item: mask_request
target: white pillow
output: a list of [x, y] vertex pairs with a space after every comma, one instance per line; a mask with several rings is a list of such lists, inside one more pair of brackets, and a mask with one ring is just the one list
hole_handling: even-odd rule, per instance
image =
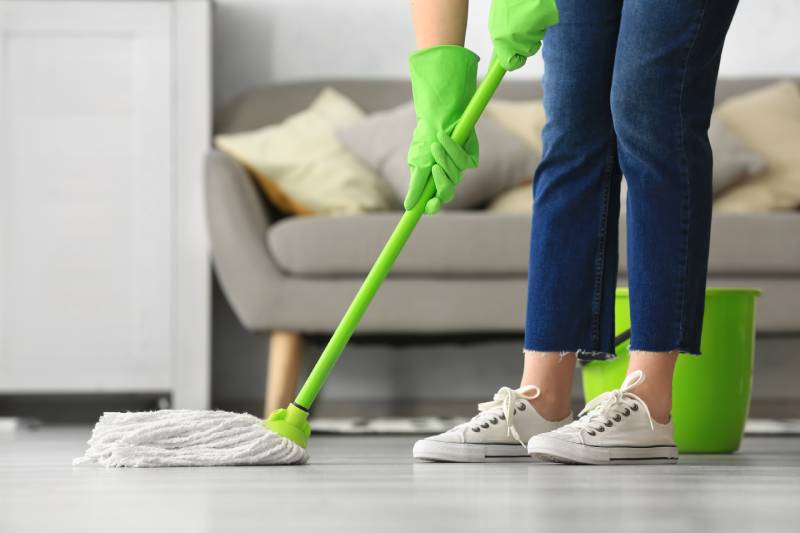
[[215, 136], [215, 145], [249, 170], [275, 206], [286, 213], [303, 215], [314, 214], [337, 214], [389, 209], [391, 193], [381, 178], [364, 165], [344, 148], [335, 136], [335, 129], [352, 125], [362, 120], [365, 114], [348, 98], [331, 88], [325, 88], [307, 109], [289, 117], [284, 122], [248, 132]]

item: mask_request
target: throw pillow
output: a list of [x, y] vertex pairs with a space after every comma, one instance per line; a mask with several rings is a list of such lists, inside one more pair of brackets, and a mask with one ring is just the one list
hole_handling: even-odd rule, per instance
[[338, 214], [387, 209], [391, 207], [391, 193], [380, 177], [366, 167], [344, 148], [335, 136], [335, 129], [352, 125], [363, 120], [364, 114], [350, 99], [330, 88], [325, 88], [308, 108], [286, 119], [282, 123], [243, 133], [219, 135], [215, 136], [215, 144], [251, 172], [272, 203], [285, 213], [302, 215], [315, 214]]
[[486, 209], [491, 212], [508, 213], [531, 214], [533, 204], [532, 191], [532, 184], [529, 183], [520, 185], [502, 193], [492, 200]]
[[800, 204], [800, 92], [795, 82], [783, 81], [727, 100], [718, 107], [717, 116], [752, 149], [763, 155], [769, 168], [766, 172], [733, 187], [716, 201], [714, 207], [717, 212], [753, 212], [796, 209]]
[[487, 105], [486, 112], [488, 116], [536, 149], [537, 154], [541, 155], [542, 151], [541, 134], [546, 121], [545, 111], [541, 100], [493, 100]]
[[750, 149], [714, 114], [712, 116], [708, 133], [713, 153], [713, 194], [717, 196], [734, 185], [749, 177], [755, 176], [766, 170], [768, 164], [759, 154]]
[[[465, 171], [462, 182], [457, 186], [454, 200], [445, 205], [445, 209], [467, 209], [483, 205], [500, 192], [530, 179], [538, 159], [535, 153], [518, 138], [485, 116], [478, 122], [477, 131], [480, 143], [479, 167]], [[397, 202], [401, 203], [407, 191], [409, 176], [407, 161], [408, 146], [416, 123], [416, 118], [412, 104], [408, 103], [392, 109], [375, 113], [362, 122], [339, 130], [337, 135], [341, 142], [370, 167], [387, 179], [395, 193]]]

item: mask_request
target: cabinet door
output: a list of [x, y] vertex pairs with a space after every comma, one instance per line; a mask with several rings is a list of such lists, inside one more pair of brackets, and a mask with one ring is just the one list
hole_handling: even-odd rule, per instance
[[0, 392], [149, 391], [170, 388], [172, 258], [172, 172], [170, 3], [163, 2], [0, 1]]

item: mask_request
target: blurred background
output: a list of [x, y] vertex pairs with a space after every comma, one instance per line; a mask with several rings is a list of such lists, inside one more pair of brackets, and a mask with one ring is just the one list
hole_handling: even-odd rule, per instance
[[[214, 408], [262, 413], [266, 402], [284, 402], [315, 359], [398, 216], [397, 165], [383, 164], [403, 148], [380, 136], [395, 124], [401, 140], [408, 139], [407, 120], [387, 112], [410, 101], [405, 60], [415, 43], [406, 1], [396, 0], [148, 0], [0, 0], [0, 416], [58, 422], [91, 422], [104, 410], [169, 407]], [[420, 225], [419, 236], [365, 319], [363, 333], [348, 347], [315, 409], [320, 416], [467, 415], [502, 384], [516, 385], [520, 368], [530, 191], [521, 172], [502, 179], [490, 174], [472, 203]], [[763, 288], [758, 310], [752, 417], [800, 418], [800, 211], [800, 61], [800, 3], [793, 0], [742, 0], [728, 37], [720, 71], [717, 165], [727, 170], [718, 190], [709, 285]], [[488, 114], [494, 125], [535, 156], [542, 66], [539, 56], [511, 76], [499, 95], [503, 102]], [[466, 44], [488, 63], [491, 47], [486, 28], [489, 1], [473, 0]], [[430, 259], [430, 250], [445, 235], [457, 237], [458, 246]], [[304, 132], [335, 115], [315, 137], [295, 138], [289, 120]], [[452, 260], [464, 268], [449, 285], [442, 280]], [[337, 186], [343, 198], [314, 197], [309, 188], [326, 191]], [[313, 175], [327, 185], [299, 185], [298, 176]], [[328, 147], [315, 156], [299, 149], [309, 143]], [[533, 170], [535, 162], [518, 155], [517, 168]], [[498, 162], [497, 172], [513, 172]]]

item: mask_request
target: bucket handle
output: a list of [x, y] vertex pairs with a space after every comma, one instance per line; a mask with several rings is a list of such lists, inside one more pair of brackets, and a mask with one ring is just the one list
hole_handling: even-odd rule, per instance
[[614, 346], [618, 348], [621, 344], [630, 339], [631, 335], [631, 328], [625, 330], [618, 335], [614, 339]]
[[[619, 347], [623, 343], [630, 339], [631, 335], [631, 332], [630, 328], [625, 330], [619, 334], [615, 336], [614, 340], [614, 344], [615, 348]], [[582, 367], [588, 365], [594, 361], [588, 360], [580, 360], [579, 362]]]

